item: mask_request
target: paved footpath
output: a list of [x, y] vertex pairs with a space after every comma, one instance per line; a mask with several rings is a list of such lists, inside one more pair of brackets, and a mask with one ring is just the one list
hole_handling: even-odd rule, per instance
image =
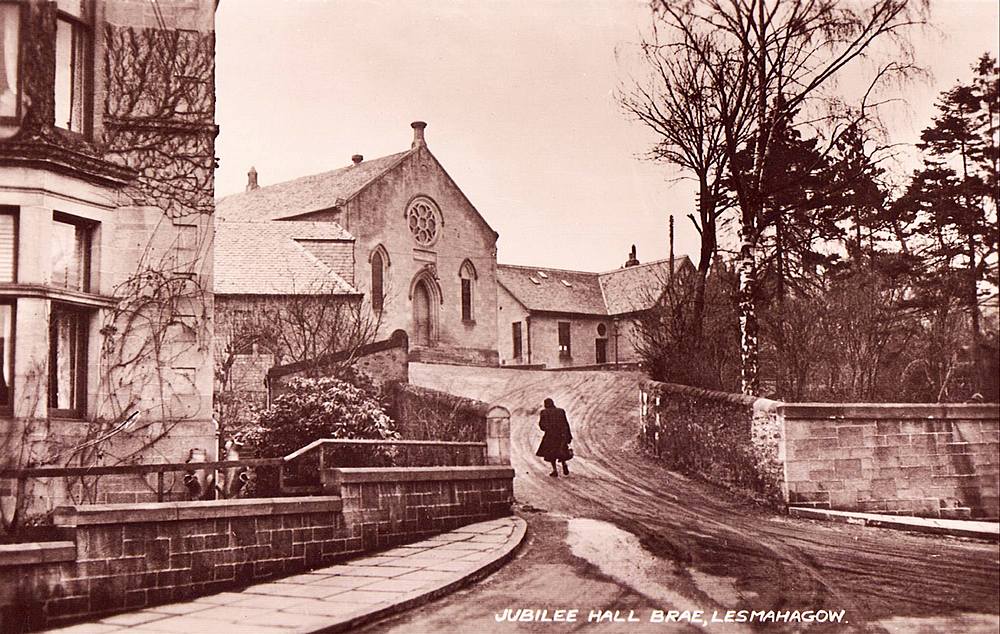
[[416, 606], [443, 595], [492, 572], [511, 558], [525, 536], [526, 524], [521, 518], [508, 517], [466, 526], [414, 543], [348, 561], [344, 563], [249, 587], [239, 592], [225, 592], [182, 603], [169, 604], [116, 615], [101, 620], [49, 631], [64, 634], [102, 634], [107, 632], [172, 633], [194, 634], [199, 633], [279, 634], [345, 631]]

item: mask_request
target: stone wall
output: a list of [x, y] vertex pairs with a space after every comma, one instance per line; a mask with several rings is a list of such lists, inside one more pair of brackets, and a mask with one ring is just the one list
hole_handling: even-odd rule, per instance
[[339, 488], [343, 501], [343, 513], [351, 539], [360, 539], [365, 550], [376, 550], [403, 543], [416, 535], [440, 532], [485, 519], [509, 515], [513, 501], [513, 470], [509, 467], [435, 467], [387, 469], [333, 469], [324, 474], [324, 483]]
[[801, 506], [937, 517], [997, 517], [1000, 480], [1000, 417], [997, 405], [837, 404], [789, 404], [778, 408], [786, 431], [785, 469], [788, 504]]
[[378, 386], [408, 381], [408, 337], [404, 331], [396, 330], [388, 339], [361, 346], [357, 350], [340, 352], [319, 359], [273, 367], [267, 372], [267, 382], [271, 400], [282, 393], [287, 382], [296, 377], [320, 377], [328, 375], [332, 368], [349, 361], [359, 370], [369, 375]]
[[416, 540], [453, 527], [511, 514], [513, 470], [508, 467], [423, 468], [419, 469], [345, 469], [326, 472], [331, 495], [310, 497], [64, 507], [54, 514], [61, 541], [0, 547], [0, 632], [14, 632], [51, 626], [109, 613], [187, 599], [325, 565], [354, 554]]
[[957, 518], [997, 518], [1000, 483], [1000, 408], [995, 404], [790, 404], [663, 383], [645, 382], [640, 386], [642, 437], [646, 447], [664, 460], [670, 468], [748, 492], [757, 497], [790, 505], [852, 511]]
[[780, 502], [782, 497], [781, 426], [774, 412], [779, 403], [770, 400], [671, 384], [648, 381], [640, 385], [641, 433], [644, 444], [672, 469], [691, 474], [770, 502]]

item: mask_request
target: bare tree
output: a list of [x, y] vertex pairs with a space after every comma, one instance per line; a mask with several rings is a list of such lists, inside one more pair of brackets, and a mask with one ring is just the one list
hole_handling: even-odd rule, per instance
[[[773, 161], [771, 150], [775, 131], [792, 124], [792, 114], [801, 110], [812, 111], [831, 122], [832, 106], [841, 105], [829, 90], [836, 78], [846, 68], [871, 55], [875, 42], [890, 41], [896, 48], [894, 60], [880, 66], [852, 117], [866, 117], [876, 85], [890, 77], [913, 69], [904, 35], [908, 28], [921, 23], [926, 0], [879, 0], [859, 6], [833, 0], [654, 0], [653, 7], [664, 46], [682, 59], [689, 57], [701, 66], [704, 84], [691, 108], [704, 107], [722, 128], [722, 153], [730, 173], [732, 193], [740, 213], [739, 284], [739, 314], [741, 338], [742, 389], [746, 394], [758, 392], [758, 328], [756, 310], [757, 265], [756, 253], [766, 192], [765, 173]], [[831, 138], [836, 139], [853, 121], [832, 125]], [[739, 169], [734, 169], [739, 154], [747, 150], [750, 156]]]
[[700, 235], [700, 250], [694, 290], [691, 337], [701, 338], [705, 306], [706, 280], [718, 247], [718, 221], [725, 208], [721, 199], [721, 185], [726, 164], [726, 155], [723, 150], [723, 127], [709, 101], [711, 95], [703, 88], [710, 84], [709, 71], [691, 49], [677, 49], [661, 42], [655, 20], [652, 31], [641, 43], [642, 62], [648, 73], [641, 78], [634, 80], [618, 94], [618, 101], [627, 114], [653, 131], [659, 140], [649, 153], [648, 158], [675, 166], [688, 173], [698, 184], [697, 215], [687, 214]]
[[[255, 296], [235, 303], [217, 302], [216, 307], [220, 327], [217, 332], [215, 349], [216, 411], [220, 424], [228, 425], [245, 416], [250, 408], [263, 402], [254, 403], [254, 393], [263, 393], [263, 385], [245, 387], [234, 369], [239, 359], [255, 354], [267, 355], [274, 364], [303, 363], [322, 367], [325, 374], [339, 376], [356, 361], [361, 347], [376, 340], [381, 327], [381, 315], [358, 296], [335, 293], [329, 288], [317, 286], [315, 292], [273, 296]], [[325, 361], [335, 355], [339, 361], [331, 365]]]

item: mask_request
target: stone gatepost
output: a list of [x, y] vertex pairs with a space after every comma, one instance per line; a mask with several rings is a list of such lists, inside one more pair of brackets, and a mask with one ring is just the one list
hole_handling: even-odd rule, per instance
[[510, 465], [510, 411], [504, 407], [495, 405], [487, 413], [487, 430], [486, 439], [487, 447], [486, 464], [491, 465]]

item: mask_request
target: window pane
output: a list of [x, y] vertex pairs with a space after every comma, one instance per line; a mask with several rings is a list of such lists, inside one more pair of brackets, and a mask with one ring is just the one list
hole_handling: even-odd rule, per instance
[[383, 306], [383, 262], [381, 254], [377, 253], [372, 256], [371, 262], [372, 270], [372, 305], [375, 310], [382, 310]]
[[78, 18], [84, 18], [84, 0], [57, 0], [57, 4], [58, 10], [72, 15]]
[[514, 322], [512, 325], [513, 357], [517, 358], [522, 356], [522, 345], [521, 322]]
[[52, 272], [51, 283], [56, 286], [76, 290], [89, 291], [89, 257], [90, 241], [88, 228], [60, 221], [54, 221], [51, 244], [52, 252]]
[[13, 350], [14, 346], [13, 339], [13, 306], [0, 304], [0, 407], [7, 407], [11, 405], [13, 368]]
[[19, 34], [19, 25], [20, 9], [19, 5], [3, 4], [0, 7], [0, 117], [13, 117], [17, 115], [18, 93]]
[[559, 349], [561, 353], [569, 354], [571, 350], [570, 339], [570, 323], [566, 322], [558, 322], [558, 329]]
[[462, 319], [468, 321], [472, 319], [471, 279], [461, 279], [461, 289], [462, 294], [461, 298], [462, 306]]
[[82, 26], [60, 18], [57, 22], [56, 44], [55, 109], [55, 126], [83, 133], [85, 87], [84, 83], [85, 39]]
[[80, 313], [53, 308], [50, 326], [49, 406], [54, 409], [82, 411], [81, 376], [85, 370], [83, 359], [85, 344], [84, 316]]
[[15, 282], [14, 274], [16, 262], [16, 220], [14, 214], [0, 212], [0, 282]]

